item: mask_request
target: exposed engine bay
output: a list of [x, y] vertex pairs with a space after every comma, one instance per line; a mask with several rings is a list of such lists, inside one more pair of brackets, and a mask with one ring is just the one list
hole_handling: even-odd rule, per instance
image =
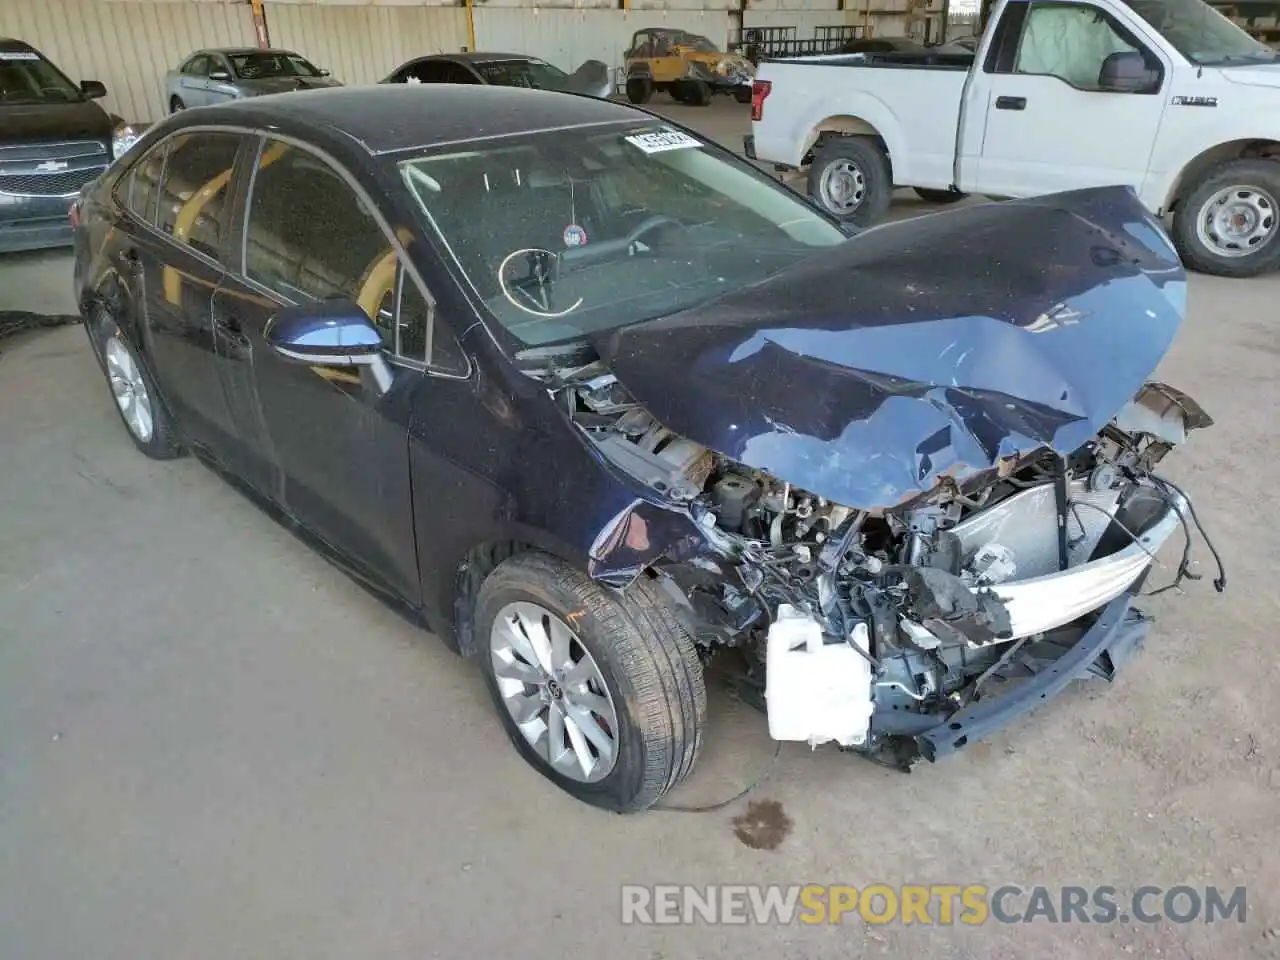
[[[548, 375], [553, 396], [605, 459], [648, 488], [655, 501], [688, 517], [700, 543], [657, 557], [642, 574], [664, 578], [705, 658], [732, 647], [744, 662], [735, 682], [748, 699], [767, 709], [775, 738], [837, 743], [899, 768], [958, 748], [987, 721], [976, 707], [1019, 679], [1058, 684], [1070, 656], [1085, 657], [1060, 683], [1089, 672], [1107, 678], [1140, 639], [1147, 619], [1127, 602], [1142, 588], [1160, 544], [1182, 528], [1187, 546], [1165, 589], [1198, 577], [1188, 565], [1195, 509], [1177, 487], [1154, 472], [1158, 462], [1192, 430], [1213, 423], [1194, 401], [1164, 384], [1148, 383], [1098, 435], [1067, 457], [1043, 448], [1001, 462], [997, 473], [959, 483], [948, 478], [905, 503], [853, 506], [837, 503], [679, 436], [655, 420], [601, 363]], [[1108, 636], [1091, 649], [1081, 638], [1100, 635], [1105, 624]], [[1219, 561], [1218, 590], [1226, 588]]]

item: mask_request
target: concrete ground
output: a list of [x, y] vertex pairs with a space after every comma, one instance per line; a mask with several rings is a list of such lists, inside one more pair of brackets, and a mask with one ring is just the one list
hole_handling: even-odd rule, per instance
[[[574, 802], [527, 768], [508, 745], [475, 668], [393, 614], [194, 460], [152, 463], [130, 445], [79, 328], [58, 329], [0, 343], [0, 957], [47, 960], [263, 957], [770, 957], [1280, 957], [1280, 660], [1276, 645], [1280, 443], [1276, 440], [1279, 278], [1236, 282], [1193, 276], [1189, 319], [1159, 375], [1193, 394], [1219, 422], [1170, 460], [1169, 472], [1191, 492], [1231, 571], [1230, 593], [1219, 597], [1206, 580], [1148, 603], [1158, 622], [1147, 648], [1113, 684], [1079, 684], [1029, 719], [941, 764], [903, 775], [830, 751], [790, 744], [751, 799], [775, 801], [791, 823], [775, 850], [748, 849], [732, 828], [746, 801], [714, 813], [612, 816]], [[1247, 886], [1247, 923], [869, 926], [851, 915], [840, 926], [621, 926], [622, 883], [750, 883], [1115, 885], [1123, 896], [1141, 885]], [[690, 804], [724, 798], [760, 773], [773, 749], [763, 716], [715, 695], [703, 764], [672, 799]], [[69, 257], [60, 253], [0, 259], [0, 310], [70, 311]], [[720, 103], [704, 112], [673, 108], [722, 138], [741, 131], [744, 109]]]

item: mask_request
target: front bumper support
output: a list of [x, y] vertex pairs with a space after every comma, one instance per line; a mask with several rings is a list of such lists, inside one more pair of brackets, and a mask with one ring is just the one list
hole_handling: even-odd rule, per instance
[[1074, 680], [1090, 675], [1101, 676], [1109, 680], [1128, 659], [1144, 638], [1149, 620], [1132, 606], [1133, 597], [1144, 577], [1130, 589], [1107, 604], [1091, 627], [1072, 645], [1055, 658], [1041, 662], [1033, 675], [1002, 694], [990, 695], [938, 723], [936, 715], [893, 713], [872, 718], [872, 733], [906, 735], [914, 739], [921, 755], [932, 762], [953, 753], [970, 743], [984, 738], [1058, 694]]

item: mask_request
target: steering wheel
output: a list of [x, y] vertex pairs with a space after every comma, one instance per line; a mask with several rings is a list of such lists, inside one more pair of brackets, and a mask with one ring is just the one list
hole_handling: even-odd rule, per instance
[[664, 215], [655, 215], [648, 217], [630, 231], [625, 238], [625, 242], [628, 248], [638, 242], [646, 234], [664, 226], [672, 226], [684, 229], [684, 224], [672, 217]]
[[559, 259], [562, 264], [569, 266], [592, 263], [596, 261], [614, 258], [622, 258], [631, 254], [633, 247], [647, 234], [662, 227], [674, 226], [684, 229], [684, 224], [672, 217], [664, 215], [654, 215], [647, 218], [637, 225], [622, 238], [601, 241], [567, 249], [559, 254]]

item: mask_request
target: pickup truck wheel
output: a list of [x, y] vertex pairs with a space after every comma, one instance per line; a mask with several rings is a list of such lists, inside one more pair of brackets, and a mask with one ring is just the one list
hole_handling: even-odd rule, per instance
[[913, 190], [923, 200], [934, 203], [947, 204], [957, 202], [968, 195], [953, 191], [917, 187]]
[[838, 218], [862, 226], [871, 225], [881, 218], [889, 205], [893, 191], [888, 156], [871, 138], [838, 136], [820, 139], [814, 151], [814, 159], [809, 169], [807, 183], [809, 195], [820, 203], [823, 208]]
[[751, 87], [740, 87], [734, 90], [733, 95], [734, 99], [739, 103], [748, 104], [752, 102], [752, 91]]
[[1225, 162], [1208, 170], [1196, 180], [1176, 208], [1173, 225], [1173, 239], [1180, 255], [1187, 266], [1200, 272], [1229, 277], [1251, 277], [1280, 268], [1280, 162], [1263, 159], [1246, 159]]
[[649, 101], [653, 92], [653, 82], [644, 78], [629, 78], [626, 82], [626, 93], [629, 101], [634, 104], [643, 104]]
[[619, 812], [635, 812], [648, 808], [691, 771], [700, 748], [706, 709], [706, 693], [700, 664], [692, 641], [659, 589], [643, 575], [623, 593], [608, 590], [570, 566], [546, 554], [529, 551], [504, 560], [483, 582], [477, 600], [475, 625], [485, 679], [509, 738], [526, 761], [559, 787], [584, 802]]
[[712, 91], [708, 84], [700, 80], [682, 81], [672, 86], [672, 96], [680, 102], [693, 106], [706, 106], [711, 101]]

